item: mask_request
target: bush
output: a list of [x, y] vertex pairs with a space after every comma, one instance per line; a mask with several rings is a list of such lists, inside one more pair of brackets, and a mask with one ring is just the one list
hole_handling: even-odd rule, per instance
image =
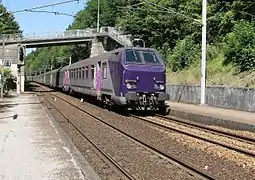
[[234, 26], [234, 30], [226, 36], [225, 42], [226, 42], [225, 58], [225, 62], [226, 64], [230, 63], [234, 63], [239, 70], [241, 72], [253, 69], [255, 68], [255, 28], [254, 30], [255, 25], [254, 23], [250, 23], [246, 21], [242, 20]]
[[200, 59], [200, 54], [201, 54], [199, 46], [194, 43], [194, 41], [191, 36], [187, 36], [185, 39], [181, 40], [178, 41], [176, 45], [172, 51], [168, 56], [168, 64], [172, 71], [175, 72], [179, 70], [181, 70], [189, 66], [191, 63], [196, 61]]
[[16, 89], [16, 87], [15, 78], [12, 76], [11, 71], [9, 68], [5, 68], [3, 69], [1, 70], [0, 73], [3, 71], [4, 78], [3, 79], [4, 89], [8, 91], [11, 89]]

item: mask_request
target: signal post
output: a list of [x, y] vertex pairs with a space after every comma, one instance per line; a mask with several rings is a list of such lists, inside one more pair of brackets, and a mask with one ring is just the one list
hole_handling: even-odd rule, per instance
[[22, 45], [19, 45], [18, 50], [18, 56], [17, 73], [17, 85], [16, 83], [17, 90], [17, 94], [19, 94], [23, 92], [24, 92], [25, 88], [24, 89], [25, 85], [25, 81], [24, 70], [25, 61], [26, 47]]

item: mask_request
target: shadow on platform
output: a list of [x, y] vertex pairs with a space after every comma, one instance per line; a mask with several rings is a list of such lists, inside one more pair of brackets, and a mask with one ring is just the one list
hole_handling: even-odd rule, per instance
[[26, 82], [25, 85], [25, 92], [42, 92], [40, 93], [47, 92], [53, 92], [56, 90], [38, 90], [40, 89], [40, 85], [38, 85], [34, 83], [30, 82]]

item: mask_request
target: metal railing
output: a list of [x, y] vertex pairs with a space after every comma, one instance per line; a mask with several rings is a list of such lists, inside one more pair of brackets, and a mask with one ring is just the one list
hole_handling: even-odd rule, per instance
[[61, 32], [56, 32], [52, 33], [52, 32], [40, 34], [39, 35], [34, 33], [32, 34], [3, 34], [0, 36], [0, 40], [5, 40], [5, 42], [18, 42], [27, 41], [32, 40], [30, 41], [36, 40], [40, 40], [59, 39], [77, 38], [82, 37], [91, 37], [103, 35], [108, 35], [110, 36], [123, 45], [128, 45], [128, 46], [132, 45], [130, 38], [123, 33], [120, 28], [110, 27], [101, 27], [99, 32], [96, 31], [98, 30], [94, 28], [82, 29], [68, 30]]

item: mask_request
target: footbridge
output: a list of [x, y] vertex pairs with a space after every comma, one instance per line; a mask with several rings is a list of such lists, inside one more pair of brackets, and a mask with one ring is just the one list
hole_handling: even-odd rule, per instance
[[0, 41], [5, 43], [5, 45], [20, 44], [24, 45], [27, 48], [33, 48], [54, 45], [64, 45], [84, 42], [89, 41], [91, 41], [96, 38], [109, 38], [113, 40], [119, 44], [123, 46], [132, 46], [132, 41], [131, 41], [129, 36], [119, 29], [114, 27], [101, 27], [99, 32], [97, 32], [97, 29], [87, 28], [89, 29], [80, 29], [68, 30], [61, 32], [39, 34], [33, 33], [35, 34], [2, 34], [0, 38]]
[[133, 46], [130, 36], [121, 31], [120, 29], [112, 27], [101, 27], [99, 32], [95, 29], [81, 29], [67, 30], [62, 32], [39, 34], [39, 35], [35, 33], [31, 35], [21, 34], [4, 34], [0, 35], [0, 66], [5, 68], [8, 63], [8, 67], [12, 69], [13, 75], [17, 77], [17, 94], [24, 92], [24, 68], [25, 62], [19, 62], [19, 47], [20, 45], [26, 48], [34, 48], [41, 47], [62, 45], [75, 44], [80, 44], [88, 41], [92, 41], [91, 57], [106, 52], [106, 51], [103, 45], [110, 47], [107, 49], [113, 49], [117, 46]]

